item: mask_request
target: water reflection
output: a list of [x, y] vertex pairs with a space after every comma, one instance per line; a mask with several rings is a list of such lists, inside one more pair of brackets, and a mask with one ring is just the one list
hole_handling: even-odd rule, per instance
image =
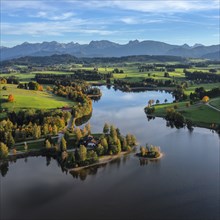
[[0, 172], [2, 177], [6, 176], [7, 173], [9, 169], [9, 162], [4, 162], [6, 163], [2, 163], [0, 166]]
[[146, 115], [143, 110], [148, 100], [154, 97], [162, 102], [166, 99], [171, 103], [173, 99], [169, 93], [153, 91], [127, 94], [113, 89], [102, 88], [102, 100], [94, 103], [92, 116], [90, 122], [93, 132], [101, 132], [105, 121], [120, 128], [122, 134], [130, 133], [135, 134], [140, 145], [150, 143], [161, 147], [161, 151], [166, 155], [158, 161], [141, 161], [132, 154], [123, 157], [108, 164], [94, 167], [77, 172], [66, 172], [55, 159], [47, 157], [33, 157], [18, 159], [16, 163], [12, 162], [0, 165], [1, 179], [1, 209], [2, 219], [13, 220], [19, 217], [23, 220], [34, 219], [74, 219], [87, 219], [124, 219], [176, 219], [180, 220], [191, 219], [202, 219], [206, 220], [219, 219], [219, 136], [207, 129], [197, 128], [192, 132], [185, 128], [175, 129], [166, 128], [166, 121], [160, 118], [147, 121]]

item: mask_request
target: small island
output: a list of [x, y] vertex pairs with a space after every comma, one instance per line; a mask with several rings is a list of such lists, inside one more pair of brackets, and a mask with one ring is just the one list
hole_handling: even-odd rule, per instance
[[105, 123], [103, 129], [103, 133], [99, 134], [91, 134], [90, 129], [84, 136], [78, 137], [77, 143], [77, 147], [71, 150], [67, 150], [66, 145], [61, 142], [60, 153], [57, 159], [60, 164], [65, 170], [70, 171], [78, 171], [85, 168], [98, 165], [107, 163], [113, 160], [131, 152], [133, 148], [136, 144], [136, 139], [134, 135], [130, 134], [123, 136], [118, 128], [116, 128], [112, 125]]
[[154, 159], [159, 159], [164, 155], [161, 152], [160, 147], [146, 144], [146, 147], [142, 146], [140, 146], [140, 152], [135, 154], [137, 155], [135, 156], [141, 157], [139, 158]]

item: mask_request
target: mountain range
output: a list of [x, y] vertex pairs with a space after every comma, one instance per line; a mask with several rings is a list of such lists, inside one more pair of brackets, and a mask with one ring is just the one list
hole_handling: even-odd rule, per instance
[[216, 45], [206, 46], [199, 44], [195, 44], [194, 46], [190, 46], [186, 44], [182, 45], [174, 45], [161, 42], [148, 40], [144, 41], [137, 41], [139, 40], [130, 41], [126, 44], [120, 44], [105, 40], [99, 41], [92, 41], [88, 44], [81, 44], [72, 42], [68, 43], [59, 43], [55, 41], [49, 42], [36, 43], [32, 43], [24, 42], [24, 43], [10, 48], [1, 46], [0, 49], [1, 61], [16, 58], [27, 56], [50, 56], [55, 54], [59, 55], [64, 54], [69, 54], [78, 57], [116, 57], [138, 55], [166, 55], [186, 57], [195, 58], [205, 58], [215, 60], [220, 60], [220, 45]]

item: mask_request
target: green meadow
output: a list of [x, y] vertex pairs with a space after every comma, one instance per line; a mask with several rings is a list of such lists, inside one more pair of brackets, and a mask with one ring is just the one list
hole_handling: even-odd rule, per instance
[[208, 103], [214, 107], [219, 109], [220, 111], [220, 97], [218, 98], [213, 99]]
[[[9, 110], [15, 110], [31, 108], [36, 109], [52, 109], [64, 106], [70, 106], [74, 105], [74, 102], [64, 98], [56, 96], [45, 91], [34, 91], [32, 90], [18, 89], [17, 86], [18, 85], [6, 84], [7, 90], [1, 90], [0, 98], [1, 100], [1, 106], [2, 108], [6, 108]], [[15, 100], [14, 102], [7, 102], [7, 98], [10, 93], [14, 96]]]
[[[176, 111], [178, 111], [187, 119], [188, 119], [192, 120], [195, 125], [209, 128], [211, 124], [215, 123], [220, 124], [220, 112], [216, 110], [213, 109], [205, 104], [201, 103], [196, 103], [198, 104], [191, 105], [187, 108], [186, 103], [190, 103], [186, 101], [185, 102], [173, 103], [165, 104], [155, 105], [155, 111], [154, 115], [160, 117], [164, 117], [166, 114], [166, 109], [169, 108], [173, 108], [176, 104], [177, 108]], [[220, 108], [220, 98], [218, 99], [213, 99], [214, 104], [217, 103], [216, 105], [219, 105]], [[212, 100], [209, 102], [212, 103]]]

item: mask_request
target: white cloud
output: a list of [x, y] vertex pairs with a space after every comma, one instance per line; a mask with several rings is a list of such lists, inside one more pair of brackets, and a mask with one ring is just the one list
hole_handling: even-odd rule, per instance
[[[118, 0], [98, 1], [94, 1], [90, 0], [92, 1], [77, 2], [80, 5], [84, 7], [93, 8], [108, 8], [106, 7], [119, 8], [125, 10], [137, 11], [144, 12], [156, 13], [160, 12], [161, 13], [180, 12], [197, 11], [214, 9], [218, 9], [219, 7], [219, 1], [217, 0], [207, 0], [209, 1], [203, 0], [135, 0]], [[73, 4], [76, 4], [76, 2], [77, 1], [73, 1]]]
[[161, 23], [165, 21], [162, 19], [151, 19], [143, 17], [142, 18], [132, 17], [123, 17], [125, 18], [121, 18], [121, 20], [123, 23], [132, 25], [135, 24], [141, 24], [156, 23]]
[[48, 12], [44, 11], [41, 11], [39, 12], [35, 15], [29, 15], [32, 17], [40, 18], [44, 18], [50, 20], [58, 21], [59, 20], [66, 20], [72, 18], [75, 14], [71, 12], [60, 13], [59, 15], [55, 15], [55, 13]]
[[22, 0], [24, 1], [16, 0], [1, 0], [1, 10], [6, 11], [11, 10], [9, 11], [13, 11], [25, 9], [34, 9], [39, 10], [54, 9], [54, 6], [50, 5], [45, 3], [45, 1], [40, 1], [34, 0], [36, 1], [28, 0]]
[[49, 36], [62, 36], [66, 33], [73, 33], [90, 34], [105, 35], [110, 35], [114, 33], [116, 33], [116, 31], [111, 31], [103, 29], [102, 28], [102, 27], [98, 28], [95, 26], [88, 28], [84, 26], [87, 22], [83, 20], [79, 19], [73, 19], [75, 20], [68, 21], [58, 22], [60, 21], [42, 22], [38, 22], [16, 23], [7, 23], [3, 22], [1, 25], [1, 33], [5, 35], [21, 35], [42, 36], [42, 35]]
[[216, 9], [219, 7], [219, 2], [211, 0], [207, 1], [203, 1], [199, 0], [195, 1], [189, 0], [179, 0], [159, 1], [146, 1], [141, 0], [143, 1], [127, 1], [125, 4], [125, 1], [113, 1], [113, 4], [118, 7], [123, 9], [140, 11], [145, 12], [165, 12], [163, 13], [170, 12], [175, 12], [194, 11]]

